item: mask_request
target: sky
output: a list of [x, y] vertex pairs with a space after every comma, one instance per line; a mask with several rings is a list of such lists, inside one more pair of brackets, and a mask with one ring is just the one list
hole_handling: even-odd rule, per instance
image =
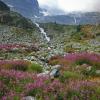
[[48, 13], [52, 14], [55, 13], [55, 14], [58, 13], [66, 13], [74, 11], [80, 11], [85, 12], [89, 11], [87, 12], [96, 11], [100, 11], [100, 7], [99, 9], [100, 4], [100, 0], [38, 0], [40, 7], [43, 8], [47, 9]]

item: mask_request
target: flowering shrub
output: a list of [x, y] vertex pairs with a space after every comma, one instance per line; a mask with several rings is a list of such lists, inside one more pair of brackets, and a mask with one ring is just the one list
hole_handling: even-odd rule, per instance
[[[56, 80], [52, 82], [50, 81], [49, 77], [37, 77], [37, 75], [31, 73], [30, 75], [30, 73], [22, 72], [11, 70], [12, 71], [5, 70], [1, 70], [0, 73], [0, 79], [4, 84], [5, 85], [6, 85], [8, 89], [6, 92], [3, 88], [2, 90], [4, 90], [0, 92], [2, 93], [6, 93], [1, 95], [1, 96], [3, 99], [4, 100], [4, 98], [6, 98], [5, 100], [9, 98], [9, 99], [14, 100], [11, 98], [19, 97], [21, 98], [27, 95], [36, 96], [38, 99], [38, 96], [40, 96], [43, 98], [45, 98], [45, 96], [49, 96], [50, 93], [53, 97], [55, 94], [53, 94], [57, 92], [56, 91], [59, 93], [58, 89], [59, 91], [60, 90], [59, 88], [62, 86], [60, 82], [57, 80]], [[45, 100], [47, 99], [42, 99]], [[42, 96], [43, 95], [43, 97]]]
[[43, 100], [53, 100], [57, 99], [58, 100], [59, 97], [57, 96], [60, 96], [65, 92], [61, 90], [63, 90], [63, 85], [60, 81], [56, 79], [53, 81], [49, 80], [51, 79], [47, 77], [37, 77], [39, 78], [35, 79], [35, 82], [31, 84], [28, 84], [26, 87], [28, 91], [28, 95], [36, 96], [37, 99], [41, 99], [40, 98]]
[[91, 82], [86, 80], [84, 81], [80, 81], [76, 80], [78, 81], [72, 81], [68, 83], [71, 83], [67, 85], [68, 89], [68, 91], [67, 98], [71, 98], [73, 100], [73, 99], [76, 100], [81, 100], [79, 99], [85, 100], [83, 99], [90, 100], [99, 100], [100, 98], [100, 96], [98, 92], [97, 93], [97, 89], [99, 85], [99, 84], [95, 82]]
[[[0, 81], [2, 82], [4, 86], [2, 86], [2, 87], [6, 86], [7, 88], [7, 90], [3, 89], [5, 88], [1, 89], [4, 91], [0, 91], [0, 93], [4, 93], [3, 94], [1, 97], [5, 98], [5, 96], [8, 98], [12, 98], [9, 100], [13, 100], [15, 99], [11, 99], [16, 96], [21, 97], [22, 94], [22, 96], [25, 95], [24, 91], [25, 93], [24, 89], [24, 85], [30, 82], [33, 82], [33, 77], [35, 77], [35, 74], [30, 73], [26, 72], [11, 70], [0, 70]], [[3, 99], [6, 100], [8, 99]]]
[[63, 83], [58, 79], [51, 80], [49, 76], [39, 76], [36, 74], [26, 72], [11, 70], [0, 70], [0, 99], [3, 100], [8, 100], [6, 99], [15, 100], [19, 100], [26, 96], [32, 96], [36, 97], [37, 100], [41, 99], [42, 100], [61, 100], [72, 99], [77, 100], [84, 99], [89, 100], [93, 99], [95, 100], [99, 100], [100, 97], [98, 88], [100, 85], [100, 83], [98, 82], [94, 82], [86, 80], [70, 80], [66, 82]]
[[[100, 98], [100, 77], [98, 77], [98, 80], [92, 80], [92, 75], [90, 79], [90, 77], [84, 77], [83, 72], [82, 73], [83, 70], [85, 74], [87, 74], [87, 71], [86, 73], [87, 67], [89, 71], [88, 73], [90, 74], [94, 74], [93, 70], [89, 70], [92, 68], [87, 66], [92, 66], [93, 69], [95, 65], [97, 70], [98, 69], [99, 69], [100, 62], [99, 61], [100, 57], [99, 54], [89, 53], [75, 53], [73, 54], [68, 54], [63, 57], [57, 56], [50, 59], [50, 63], [52, 63], [52, 60], [57, 60], [57, 64], [61, 64], [66, 69], [63, 71], [61, 71], [61, 73], [60, 77], [53, 79], [48, 75], [44, 76], [39, 76], [38, 73], [33, 73], [36, 72], [41, 72], [41, 67], [38, 66], [27, 61], [19, 60], [0, 60], [0, 99], [3, 100], [23, 100], [23, 97], [29, 96], [33, 96], [34, 97], [38, 100], [68, 100], [66, 99], [73, 100], [99, 100]], [[68, 66], [68, 68], [65, 67]], [[84, 70], [82, 69], [86, 69], [86, 70]], [[70, 68], [69, 70], [67, 69]]]
[[0, 44], [0, 50], [4, 49], [7, 50], [12, 50], [14, 48], [20, 48], [25, 47], [25, 45], [17, 44]]
[[30, 62], [22, 60], [0, 60], [0, 69], [12, 69], [26, 71], [27, 70], [30, 63]]
[[43, 71], [43, 67], [38, 64], [32, 63], [28, 61], [22, 60], [0, 60], [0, 69], [10, 69], [23, 71], [27, 71], [39, 73]]
[[28, 52], [34, 51], [38, 51], [40, 49], [36, 46], [34, 45], [27, 46], [29, 45], [17, 44], [0, 44], [0, 51], [1, 51], [5, 52], [3, 51], [7, 52], [11, 52], [18, 51], [22, 52], [22, 50], [24, 50]]
[[[75, 72], [76, 73], [80, 75], [80, 76], [84, 75], [85, 76], [100, 76], [99, 69], [100, 71], [100, 54], [86, 52], [83, 52], [79, 53], [69, 53], [65, 55], [64, 56], [64, 57], [57, 56], [53, 57], [49, 60], [49, 64], [53, 65], [54, 63], [54, 66], [56, 61], [56, 64], [60, 64], [62, 67], [62, 75], [64, 78], [64, 71], [69, 71], [73, 73]], [[69, 72], [68, 76], [70, 74]], [[97, 71], [98, 73], [95, 72]]]
[[98, 66], [96, 67], [100, 66], [100, 55], [98, 54], [85, 52], [81, 52], [83, 53], [76, 53], [68, 54], [63, 58], [65, 59], [71, 62], [71, 63], [75, 63], [81, 65], [85, 63], [86, 64], [93, 65], [94, 66]]
[[0, 97], [4, 95], [7, 91], [7, 88], [4, 83], [0, 80]]
[[86, 64], [90, 66], [94, 66], [98, 69], [100, 69], [99, 65], [100, 67], [100, 55], [99, 54], [84, 52], [80, 53], [69, 53], [65, 55], [63, 56], [65, 57], [61, 57], [57, 56], [53, 57], [49, 60], [49, 64], [53, 64], [51, 65], [55, 64], [56, 61], [56, 64], [60, 64], [65, 66], [74, 65], [72, 64], [77, 65], [81, 65]]

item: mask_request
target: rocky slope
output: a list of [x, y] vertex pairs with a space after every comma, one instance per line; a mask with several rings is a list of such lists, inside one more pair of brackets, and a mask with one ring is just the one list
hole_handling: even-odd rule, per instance
[[[2, 2], [1, 1], [0, 6], [1, 7], [4, 9], [0, 9], [0, 57], [1, 57], [0, 59], [22, 59], [31, 60], [35, 60], [35, 63], [42, 63], [41, 60], [42, 56], [38, 55], [37, 56], [38, 50], [40, 54], [40, 51], [45, 52], [43, 51], [44, 49], [42, 48], [45, 48], [46, 41], [44, 36], [45, 35], [41, 34], [39, 27], [38, 27], [34, 24], [28, 19], [24, 17], [16, 12], [10, 11], [8, 6], [6, 5]], [[3, 10], [7, 8], [8, 8], [7, 10]], [[1, 6], [1, 5], [5, 5], [3, 6]]]
[[100, 25], [75, 25], [77, 26], [73, 25], [62, 25], [55, 23], [49, 23], [45, 24], [41, 24], [41, 27], [45, 28], [44, 29], [48, 34], [48, 35], [51, 39], [51, 45], [52, 45], [54, 49], [55, 47], [57, 51], [57, 47], [59, 52], [59, 50], [62, 51], [62, 47], [64, 51], [63, 52], [65, 51], [66, 52], [84, 51], [89, 51], [87, 50], [91, 51], [100, 52], [99, 48], [100, 44]]
[[35, 24], [34, 24], [28, 19], [27, 19], [21, 15], [15, 12], [11, 11], [10, 11], [9, 7], [2, 2], [0, 2], [0, 7], [2, 7], [2, 9], [0, 9], [0, 43], [18, 43], [16, 42], [21, 43], [19, 42], [25, 43], [23, 42], [31, 43], [41, 40], [41, 36], [37, 35], [37, 31], [38, 33], [39, 31]]
[[[100, 52], [99, 48], [100, 44], [100, 25], [61, 25], [56, 23], [36, 23], [34, 24], [29, 20], [25, 18], [19, 14], [11, 11], [1, 11], [2, 19], [0, 23], [0, 43], [3, 44], [9, 43], [11, 44], [13, 43], [29, 45], [37, 45], [39, 50], [35, 52], [33, 51], [32, 53], [32, 51], [27, 54], [24, 53], [23, 56], [21, 55], [21, 57], [18, 56], [17, 58], [24, 58], [30, 60], [34, 60], [37, 62], [41, 63], [41, 60], [43, 63], [47, 63], [49, 58], [52, 56], [57, 55], [64, 55], [65, 53], [72, 52], [90, 51], [96, 52]], [[50, 38], [49, 41], [47, 41], [48, 39], [46, 38]], [[15, 56], [20, 55], [20, 54], [15, 55], [13, 54]], [[5, 13], [4, 15], [2, 14]], [[13, 56], [12, 58], [14, 58]]]

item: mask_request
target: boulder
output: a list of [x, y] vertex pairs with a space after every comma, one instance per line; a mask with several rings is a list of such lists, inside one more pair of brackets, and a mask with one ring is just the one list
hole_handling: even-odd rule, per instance
[[55, 78], [60, 76], [61, 65], [54, 65], [56, 66], [52, 66], [50, 73], [49, 72], [50, 77], [54, 77]]
[[55, 78], [60, 76], [60, 70], [55, 68], [56, 69], [53, 69], [50, 73], [50, 77], [54, 77]]

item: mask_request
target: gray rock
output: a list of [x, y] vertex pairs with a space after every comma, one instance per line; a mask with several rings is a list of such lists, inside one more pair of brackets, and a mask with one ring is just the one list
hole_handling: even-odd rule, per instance
[[0, 57], [0, 60], [4, 60], [4, 57]]
[[53, 65], [51, 69], [60, 69], [61, 67], [61, 65], [55, 65], [54, 67]]
[[37, 100], [35, 98], [31, 96], [26, 96], [28, 97], [24, 97], [23, 100]]
[[49, 72], [50, 77], [59, 77], [60, 75], [60, 73], [61, 65], [54, 65], [56, 66], [52, 66], [50, 73]]
[[60, 70], [58, 69], [53, 69], [50, 73], [51, 78], [52, 77], [56, 77], [55, 78], [60, 76]]
[[100, 74], [100, 70], [96, 70], [96, 74]]
[[41, 76], [48, 76], [49, 75], [49, 71], [45, 71], [44, 73], [40, 73], [37, 75], [38, 77]]
[[87, 71], [90, 71], [92, 68], [92, 66], [88, 66], [87, 69]]

